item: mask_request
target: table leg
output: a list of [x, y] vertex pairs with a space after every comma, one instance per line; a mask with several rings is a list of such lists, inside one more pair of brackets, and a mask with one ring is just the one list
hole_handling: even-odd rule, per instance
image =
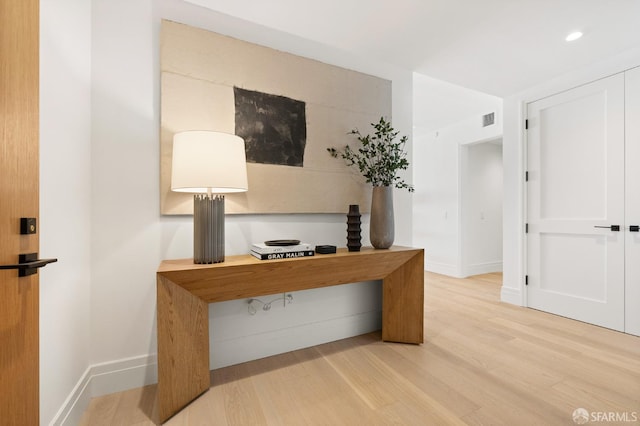
[[158, 376], [158, 385], [157, 389], [159, 422], [163, 423], [197, 397], [209, 389], [210, 385], [209, 356], [208, 304], [177, 285], [165, 277], [158, 276], [157, 283]]
[[424, 258], [420, 252], [383, 279], [383, 288], [382, 337], [384, 341], [419, 344], [424, 342]]

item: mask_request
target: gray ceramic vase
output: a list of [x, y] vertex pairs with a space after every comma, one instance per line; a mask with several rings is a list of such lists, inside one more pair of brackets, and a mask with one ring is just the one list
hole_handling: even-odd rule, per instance
[[370, 217], [370, 240], [373, 247], [377, 249], [386, 249], [392, 246], [394, 239], [394, 222], [393, 199], [393, 188], [389, 186], [373, 186], [371, 210]]

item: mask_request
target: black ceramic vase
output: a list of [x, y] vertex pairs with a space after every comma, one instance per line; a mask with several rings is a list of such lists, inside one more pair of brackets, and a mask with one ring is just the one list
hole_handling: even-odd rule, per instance
[[359, 205], [349, 205], [349, 210], [347, 216], [347, 243], [348, 251], [360, 251], [361, 245], [361, 216], [359, 210]]

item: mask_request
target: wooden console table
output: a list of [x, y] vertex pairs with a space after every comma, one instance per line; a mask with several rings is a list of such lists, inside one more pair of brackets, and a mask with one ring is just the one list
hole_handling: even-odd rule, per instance
[[157, 273], [158, 383], [157, 389], [159, 421], [164, 422], [210, 388], [208, 303], [324, 287], [349, 283], [382, 279], [383, 285], [382, 339], [386, 341], [419, 344], [423, 342], [424, 276], [423, 249], [395, 247], [385, 250], [363, 249], [359, 252], [350, 252], [340, 248], [337, 253], [292, 259], [261, 261], [249, 255], [228, 256], [223, 263], [202, 265], [193, 263], [192, 259], [162, 261]]

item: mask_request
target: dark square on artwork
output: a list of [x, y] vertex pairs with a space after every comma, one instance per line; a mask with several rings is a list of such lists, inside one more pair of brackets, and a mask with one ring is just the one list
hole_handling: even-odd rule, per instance
[[305, 106], [304, 102], [285, 97], [234, 87], [235, 109], [235, 134], [245, 139], [247, 162], [302, 167], [306, 142], [306, 125]]

